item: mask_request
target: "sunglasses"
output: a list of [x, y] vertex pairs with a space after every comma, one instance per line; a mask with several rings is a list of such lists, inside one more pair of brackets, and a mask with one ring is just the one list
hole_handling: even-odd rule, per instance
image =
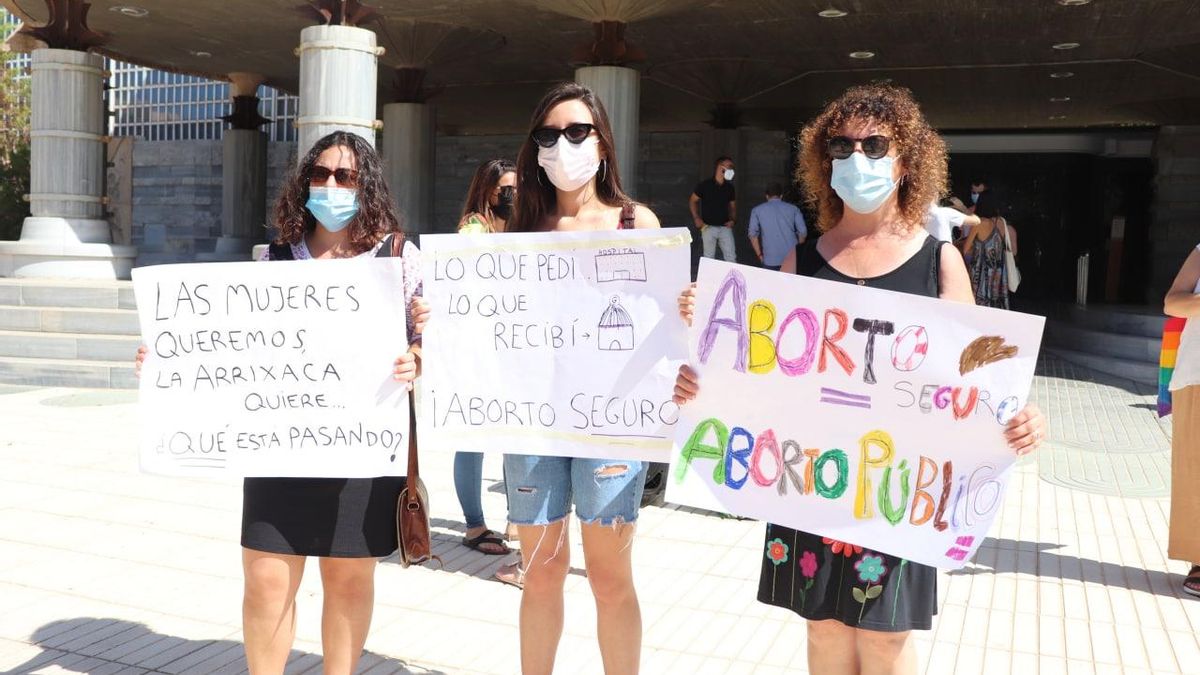
[[860, 143], [865, 156], [871, 159], [879, 159], [888, 154], [890, 147], [890, 138], [882, 135], [873, 135], [858, 139], [854, 139], [844, 136], [836, 136], [829, 139], [827, 143], [829, 154], [835, 159], [845, 159], [851, 156], [855, 150], [856, 143]]
[[534, 130], [530, 135], [532, 140], [538, 145], [545, 148], [551, 148], [555, 146], [560, 136], [565, 136], [570, 143], [578, 145], [588, 138], [595, 129], [595, 125], [583, 123], [574, 123], [562, 129], [544, 127]]
[[313, 166], [308, 173], [308, 179], [311, 185], [320, 185], [325, 184], [330, 176], [334, 177], [337, 185], [344, 187], [353, 187], [357, 185], [358, 171], [346, 168], [331, 169], [321, 166]]

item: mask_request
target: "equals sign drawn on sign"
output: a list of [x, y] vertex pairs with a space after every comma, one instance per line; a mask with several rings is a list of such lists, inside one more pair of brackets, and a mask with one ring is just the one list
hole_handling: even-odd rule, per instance
[[822, 387], [820, 391], [821, 395], [820, 402], [825, 403], [871, 409], [871, 400], [870, 396], [846, 392], [830, 388]]

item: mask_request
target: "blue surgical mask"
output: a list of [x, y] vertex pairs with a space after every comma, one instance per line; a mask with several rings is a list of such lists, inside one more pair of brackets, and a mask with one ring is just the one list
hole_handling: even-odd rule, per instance
[[861, 152], [853, 152], [849, 158], [832, 160], [831, 186], [847, 207], [858, 213], [868, 214], [878, 210], [899, 185], [893, 178], [894, 158], [886, 156], [878, 159], [869, 159]]
[[354, 217], [358, 211], [358, 205], [356, 197], [356, 190], [347, 188], [333, 187], [310, 187], [308, 200], [306, 206], [309, 211], [325, 229], [331, 232], [337, 232], [343, 229]]

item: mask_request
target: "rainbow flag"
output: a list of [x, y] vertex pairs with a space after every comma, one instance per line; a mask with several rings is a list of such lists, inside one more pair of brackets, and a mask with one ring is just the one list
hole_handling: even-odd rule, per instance
[[1169, 387], [1176, 363], [1177, 353], [1186, 319], [1177, 317], [1168, 317], [1164, 323], [1160, 361], [1158, 399], [1158, 416], [1163, 417], [1172, 413], [1171, 393]]

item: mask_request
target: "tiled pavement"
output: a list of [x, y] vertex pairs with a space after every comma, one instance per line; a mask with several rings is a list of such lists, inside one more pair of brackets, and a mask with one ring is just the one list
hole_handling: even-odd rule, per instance
[[[134, 457], [135, 406], [126, 392], [0, 388], [0, 671], [26, 673], [239, 673], [244, 669], [240, 646], [239, 486], [237, 482], [139, 476]], [[1052, 417], [1051, 446], [1016, 471], [1003, 512], [972, 566], [940, 578], [941, 610], [932, 630], [918, 637], [921, 670], [928, 673], [1200, 673], [1200, 601], [1180, 598], [1181, 564], [1165, 560], [1168, 431], [1153, 418], [1149, 393], [1050, 358], [1043, 364], [1034, 395]], [[643, 673], [804, 673], [804, 625], [792, 615], [754, 602], [763, 525], [661, 506], [644, 510], [634, 556], [645, 624]], [[429, 457], [424, 470], [431, 489], [437, 552], [445, 559], [445, 569], [403, 568], [389, 560], [378, 570], [377, 611], [361, 673], [517, 673], [516, 625], [519, 591], [487, 579], [500, 562], [457, 545], [462, 528], [451, 484], [449, 457]], [[568, 578], [567, 627], [558, 657], [560, 673], [599, 673], [593, 606], [581, 569]], [[301, 589], [299, 638], [289, 672], [319, 672], [319, 585], [312, 565]], [[485, 462], [485, 508], [496, 527], [504, 515], [497, 458]], [[582, 556], [576, 542], [572, 548], [576, 569]]]

